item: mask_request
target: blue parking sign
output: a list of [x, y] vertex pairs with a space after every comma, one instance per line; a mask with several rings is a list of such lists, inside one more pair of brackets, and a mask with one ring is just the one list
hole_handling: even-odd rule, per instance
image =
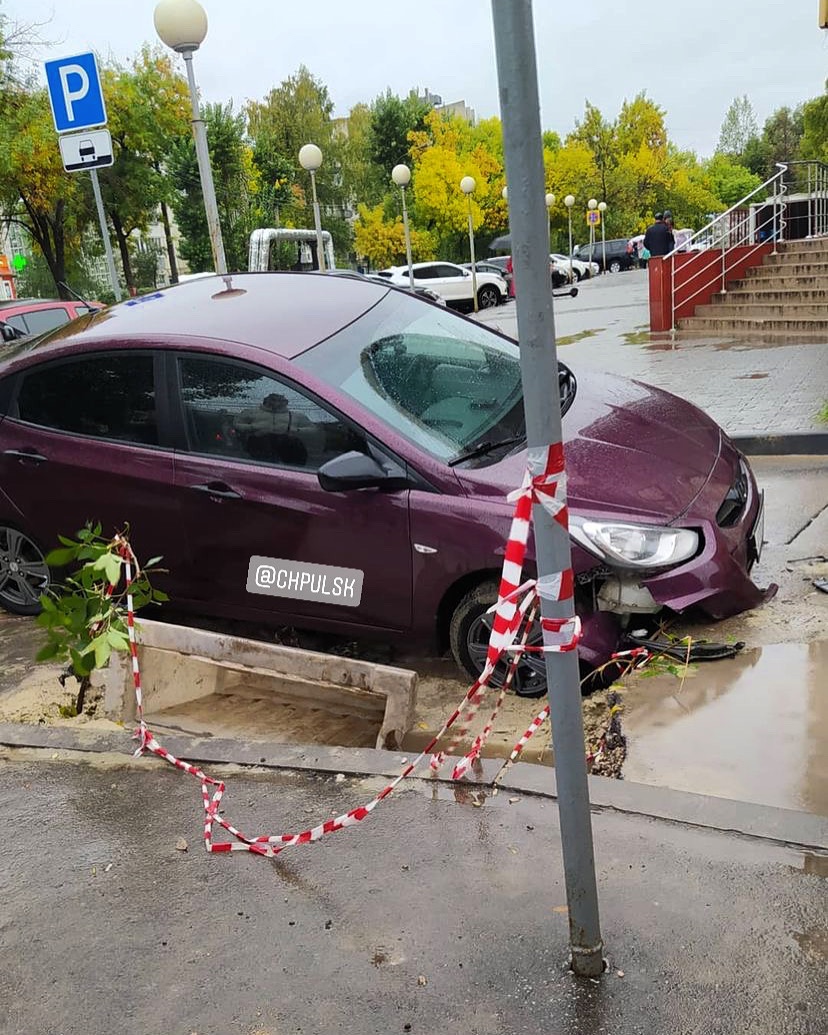
[[107, 119], [97, 62], [94, 53], [89, 52], [80, 55], [48, 61], [45, 65], [49, 97], [56, 129], [60, 133], [105, 125]]

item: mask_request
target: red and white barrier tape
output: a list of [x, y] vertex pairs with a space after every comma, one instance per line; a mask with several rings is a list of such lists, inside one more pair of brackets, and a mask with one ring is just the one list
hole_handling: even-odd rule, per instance
[[[571, 570], [526, 583], [521, 582], [533, 505], [538, 502], [565, 530], [568, 526], [562, 445], [529, 449], [527, 472], [522, 486], [507, 497], [515, 506], [504, 562], [484, 669], [455, 710], [423, 751], [369, 802], [301, 832], [248, 837], [218, 814], [225, 788], [224, 782], [207, 775], [198, 767], [176, 758], [159, 743], [145, 723], [132, 594], [133, 564], [137, 575], [137, 561], [127, 543], [120, 544], [127, 590], [128, 629], [138, 723], [136, 757], [148, 751], [200, 780], [204, 812], [204, 839], [207, 852], [247, 851], [272, 857], [291, 846], [316, 841], [327, 834], [361, 822], [417, 768], [462, 715], [462, 722], [448, 751], [457, 750], [485, 697], [485, 690], [498, 663], [509, 654], [507, 675], [489, 719], [467, 754], [452, 772], [455, 780], [461, 777], [480, 753], [492, 731], [495, 720], [522, 653], [576, 650], [581, 633], [579, 618], [542, 619], [543, 646], [529, 647], [526, 642], [540, 598], [562, 601], [572, 598], [575, 586]], [[526, 743], [550, 712], [547, 705], [515, 748], [510, 761], [518, 756]], [[214, 842], [214, 825], [224, 828], [236, 841]], [[432, 755], [431, 768], [438, 771], [445, 759], [444, 752]], [[514, 643], [523, 629], [520, 643]]]

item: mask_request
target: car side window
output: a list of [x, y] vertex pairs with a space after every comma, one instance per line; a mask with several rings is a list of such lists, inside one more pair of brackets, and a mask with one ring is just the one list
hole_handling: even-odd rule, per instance
[[353, 428], [300, 392], [267, 374], [228, 360], [182, 357], [179, 364], [187, 441], [191, 452], [315, 471], [327, 461], [345, 452], [366, 450], [366, 440]]
[[29, 333], [36, 335], [50, 331], [70, 321], [70, 315], [64, 307], [55, 307], [47, 309], [32, 310], [25, 315]]
[[434, 266], [426, 266], [428, 267], [423, 267], [414, 271], [414, 276], [416, 280], [433, 279], [441, 275], [438, 272], [438, 267]]
[[124, 353], [115, 355], [88, 354], [82, 359], [47, 364], [24, 371], [16, 402], [16, 415], [21, 421], [60, 431], [112, 440], [150, 445], [158, 445], [153, 368], [153, 357], [149, 354]]
[[6, 318], [5, 322], [10, 326], [26, 334], [30, 333], [24, 314], [16, 314]]
[[442, 264], [437, 267], [437, 276], [443, 278], [454, 277], [452, 278], [463, 277], [465, 273], [470, 271], [465, 271], [458, 267], [446, 264]]

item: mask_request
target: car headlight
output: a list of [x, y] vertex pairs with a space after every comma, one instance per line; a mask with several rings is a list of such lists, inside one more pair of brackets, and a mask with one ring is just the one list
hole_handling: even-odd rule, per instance
[[570, 531], [573, 537], [588, 550], [615, 564], [636, 568], [655, 568], [673, 565], [688, 559], [696, 554], [699, 544], [699, 535], [694, 530], [607, 521], [590, 520], [571, 515], [570, 520]]

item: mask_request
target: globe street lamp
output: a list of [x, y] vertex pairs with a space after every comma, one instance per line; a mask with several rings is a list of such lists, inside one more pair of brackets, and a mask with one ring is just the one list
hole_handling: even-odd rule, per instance
[[548, 227], [549, 249], [551, 255], [551, 217], [552, 219], [551, 210], [555, 202], [556, 198], [554, 193], [546, 193], [545, 199], [548, 215]]
[[324, 245], [322, 236], [321, 219], [316, 187], [315, 174], [321, 166], [323, 161], [323, 155], [321, 149], [316, 144], [308, 143], [301, 148], [298, 155], [299, 162], [303, 169], [310, 174], [317, 248], [317, 266], [320, 271], [325, 271]]
[[475, 312], [478, 312], [477, 282], [472, 209], [471, 200], [471, 196], [476, 187], [476, 182], [472, 176], [464, 176], [460, 182], [460, 189], [467, 196], [468, 206], [468, 225], [470, 250], [472, 281], [473, 297], [473, 307]]
[[[590, 269], [593, 258], [595, 239], [595, 227], [594, 222], [590, 219], [589, 223], [590, 231], [590, 251], [589, 253]], [[588, 201], [587, 205], [589, 212], [593, 212], [598, 208], [598, 203], [596, 199], [593, 198]]]
[[409, 184], [411, 179], [411, 170], [406, 164], [398, 164], [392, 170], [391, 176], [393, 181], [401, 190], [404, 233], [410, 290], [414, 292], [414, 283], [411, 246], [406, 200], [406, 188]]
[[606, 201], [601, 201], [598, 206], [598, 209], [601, 214], [602, 246], [602, 272], [606, 274], [606, 249], [605, 226], [605, 214], [608, 207]]
[[215, 269], [218, 274], [227, 275], [227, 268], [208, 147], [205, 123], [201, 117], [196, 83], [193, 68], [193, 55], [206, 37], [208, 24], [206, 13], [197, 0], [160, 0], [154, 10], [154, 22], [157, 34], [164, 44], [182, 55], [185, 62], [191, 102], [193, 131], [200, 179]]
[[572, 260], [573, 246], [572, 219], [572, 209], [576, 200], [574, 196], [570, 194], [564, 198], [564, 203], [568, 211], [569, 254], [570, 258], [570, 284], [574, 278], [573, 264]]

